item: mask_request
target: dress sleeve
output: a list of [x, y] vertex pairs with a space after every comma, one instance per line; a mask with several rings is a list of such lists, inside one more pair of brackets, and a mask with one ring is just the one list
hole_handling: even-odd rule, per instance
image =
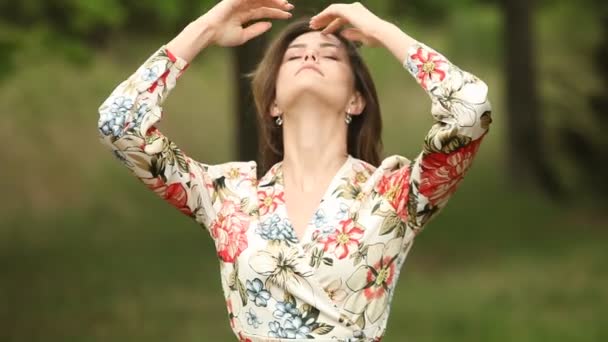
[[460, 69], [436, 51], [422, 43], [416, 42], [409, 49], [403, 65], [416, 80], [431, 99], [431, 113], [435, 121], [426, 136], [421, 153], [411, 162], [402, 163], [385, 175], [380, 181], [378, 187], [379, 193], [389, 201], [401, 219], [417, 234], [445, 205], [460, 183], [471, 164], [483, 139], [488, 131], [491, 121], [491, 106], [487, 96], [488, 90], [487, 85], [477, 77]]
[[183, 153], [174, 143], [162, 134], [155, 126], [161, 119], [162, 111], [161, 105], [168, 94], [174, 87], [178, 78], [188, 66], [186, 61], [174, 55], [163, 45], [132, 75], [121, 83], [117, 87], [99, 108], [98, 132], [101, 142], [112, 150], [114, 155], [137, 177], [151, 190], [185, 214], [191, 217], [208, 228], [217, 215], [213, 206], [214, 184], [208, 173], [209, 165], [196, 162]]

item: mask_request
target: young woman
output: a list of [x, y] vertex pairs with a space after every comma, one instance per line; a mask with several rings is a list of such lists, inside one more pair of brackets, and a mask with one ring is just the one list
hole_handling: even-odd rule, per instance
[[[187, 26], [178, 36], [151, 56], [131, 77], [119, 85], [100, 108], [99, 130], [101, 138], [121, 161], [152, 190], [205, 228], [214, 240], [221, 267], [220, 275], [233, 331], [241, 341], [319, 340], [324, 341], [379, 341], [384, 335], [392, 297], [401, 268], [417, 234], [445, 205], [469, 166], [491, 122], [486, 85], [476, 77], [454, 66], [442, 55], [407, 35], [394, 25], [379, 18], [359, 4], [333, 4], [312, 18], [291, 24], [278, 36], [253, 74], [253, 87], [262, 139], [263, 177], [257, 179], [257, 162], [250, 161], [208, 165], [190, 159], [156, 128], [162, 113], [161, 104], [192, 59], [207, 45], [237, 46], [269, 30], [270, 23], [262, 20], [246, 27], [247, 22], [260, 19], [288, 19], [294, 6], [281, 0], [224, 0]], [[423, 150], [413, 161], [397, 155], [381, 159], [381, 122], [379, 104], [372, 79], [356, 48], [360, 44], [386, 47], [431, 97], [434, 122], [425, 140]]]

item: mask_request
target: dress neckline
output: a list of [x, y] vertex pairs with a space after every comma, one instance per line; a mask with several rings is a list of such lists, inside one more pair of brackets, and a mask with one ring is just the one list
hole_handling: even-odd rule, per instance
[[[353, 158], [349, 153], [346, 160], [336, 172], [331, 179], [323, 193], [317, 205], [308, 219], [305, 227], [302, 233], [302, 236], [297, 236], [295, 227], [290, 218], [288, 213], [286, 200], [282, 201], [281, 206], [282, 213], [286, 222], [292, 230], [293, 235], [299, 245], [307, 241], [310, 235], [310, 228], [316, 213], [320, 210], [327, 201], [331, 195], [332, 190], [336, 188], [336, 183], [343, 177], [341, 177], [351, 164]], [[277, 184], [281, 185], [281, 191], [284, 192], [285, 186], [283, 171], [283, 161], [279, 161], [276, 166]]]

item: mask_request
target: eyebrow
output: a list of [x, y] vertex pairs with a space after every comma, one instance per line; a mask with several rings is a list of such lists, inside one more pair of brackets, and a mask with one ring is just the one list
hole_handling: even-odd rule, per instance
[[[339, 45], [332, 43], [325, 42], [327, 43], [322, 43], [321, 42], [320, 47], [332, 47], [339, 48]], [[287, 49], [294, 48], [302, 48], [307, 46], [307, 44], [303, 44], [301, 43], [299, 44], [294, 44], [290, 45]]]

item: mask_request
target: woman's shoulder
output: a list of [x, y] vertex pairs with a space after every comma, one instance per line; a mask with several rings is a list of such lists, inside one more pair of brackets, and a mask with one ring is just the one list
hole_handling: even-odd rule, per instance
[[400, 155], [395, 154], [386, 157], [381, 160], [380, 164], [376, 166], [364, 160], [353, 157], [354, 163], [354, 169], [365, 170], [370, 176], [396, 172], [394, 171], [400, 170], [410, 165], [411, 161], [407, 158]]
[[356, 158], [353, 158], [353, 168], [354, 174], [353, 181], [361, 186], [361, 190], [365, 193], [368, 193], [374, 191], [382, 193], [386, 184], [395, 182], [399, 179], [408, 178], [410, 161], [409, 159], [400, 155], [390, 155], [381, 160], [378, 166], [376, 166], [364, 160]]
[[257, 165], [256, 161], [251, 160], [249, 161], [231, 161], [210, 165], [205, 165], [204, 167], [208, 176], [212, 179], [218, 179], [222, 178], [230, 180], [256, 179]]

